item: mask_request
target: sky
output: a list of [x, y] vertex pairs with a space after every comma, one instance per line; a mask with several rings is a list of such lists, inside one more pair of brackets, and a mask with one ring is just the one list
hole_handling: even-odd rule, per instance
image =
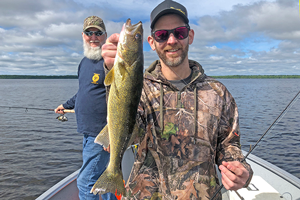
[[[195, 31], [194, 43], [190, 45], [188, 56], [202, 65], [207, 75], [211, 76], [234, 75], [300, 75], [300, 23], [299, 0], [213, 0], [176, 0], [187, 8], [191, 28]], [[150, 33], [150, 14], [154, 7], [162, 1], [160, 0], [47, 0], [0, 0], [0, 75], [76, 75], [79, 63], [83, 57], [83, 43], [81, 34], [84, 18], [95, 14], [103, 19], [109, 36], [114, 33], [119, 33], [123, 24], [129, 17], [134, 24], [142, 20], [144, 31], [144, 67], [147, 68], [154, 60], [158, 59], [156, 52], [151, 50], [146, 38]]]

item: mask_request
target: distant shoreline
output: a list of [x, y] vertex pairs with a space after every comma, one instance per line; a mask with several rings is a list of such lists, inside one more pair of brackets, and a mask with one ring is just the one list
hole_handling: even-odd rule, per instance
[[61, 76], [55, 75], [0, 75], [0, 79], [76, 79], [79, 77], [76, 75], [65, 75]]
[[[300, 78], [300, 75], [229, 75], [227, 76], [210, 76], [217, 79], [295, 79]], [[0, 79], [76, 79], [79, 77], [76, 75], [60, 75], [62, 76], [54, 75], [0, 75]]]
[[300, 78], [300, 75], [230, 75], [226, 76], [210, 76], [217, 79], [223, 79], [221, 78], [228, 79], [295, 79]]

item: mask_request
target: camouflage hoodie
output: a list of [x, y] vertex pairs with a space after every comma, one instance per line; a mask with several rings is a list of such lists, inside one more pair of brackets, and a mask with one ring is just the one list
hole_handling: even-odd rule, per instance
[[[159, 61], [155, 61], [146, 71], [144, 75], [144, 83], [141, 101], [139, 107], [138, 122], [141, 128], [139, 136], [135, 142], [139, 143], [136, 162], [135, 162], [128, 181], [126, 185], [127, 194], [121, 199], [164, 199], [169, 200], [178, 199], [198, 199], [205, 200], [210, 198], [218, 187], [219, 182], [215, 168], [215, 164], [220, 165], [223, 160], [227, 161], [242, 160], [243, 156], [240, 150], [240, 136], [238, 112], [236, 104], [233, 98], [224, 85], [218, 81], [205, 75], [201, 65], [194, 61], [189, 60], [189, 64], [192, 71], [192, 81], [188, 84], [180, 91], [165, 78], [162, 73]], [[248, 170], [252, 177], [252, 171], [249, 165], [244, 162], [243, 164]], [[221, 194], [217, 196], [221, 200]]]

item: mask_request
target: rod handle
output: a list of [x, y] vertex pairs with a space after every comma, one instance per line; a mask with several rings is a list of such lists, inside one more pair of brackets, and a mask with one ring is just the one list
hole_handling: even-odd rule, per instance
[[64, 109], [63, 112], [66, 113], [75, 113], [75, 110]]

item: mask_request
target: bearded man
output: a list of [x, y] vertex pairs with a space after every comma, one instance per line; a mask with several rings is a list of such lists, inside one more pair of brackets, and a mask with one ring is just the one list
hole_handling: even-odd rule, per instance
[[[145, 71], [142, 95], [138, 109], [137, 122], [139, 126], [139, 134], [135, 139], [134, 144], [139, 143], [138, 152], [129, 177], [126, 184], [126, 196], [122, 196], [122, 200], [160, 199], [165, 200], [183, 199], [192, 200], [200, 199], [205, 200], [211, 199], [218, 189], [220, 184], [217, 173], [217, 169], [222, 175], [222, 183], [227, 190], [237, 190], [243, 187], [247, 187], [251, 179], [253, 172], [250, 165], [244, 161], [244, 157], [241, 151], [238, 109], [234, 99], [225, 86], [220, 82], [206, 75], [201, 65], [197, 62], [188, 58], [189, 45], [193, 43], [195, 34], [194, 30], [190, 28], [187, 10], [182, 4], [171, 0], [164, 0], [151, 11], [150, 20], [151, 35], [148, 36], [148, 42], [152, 50], [156, 51], [159, 59], [153, 62]], [[112, 69], [117, 50], [118, 34], [112, 34], [103, 46], [102, 54], [107, 69]], [[221, 192], [218, 192], [217, 200], [222, 200]], [[218, 164], [218, 169], [214, 167]]]
[[[104, 127], [106, 124], [107, 111], [106, 96], [106, 90], [104, 85], [105, 73], [103, 65], [103, 59], [101, 55], [101, 46], [106, 42], [107, 35], [104, 23], [102, 19], [96, 16], [89, 16], [84, 21], [82, 36], [83, 39], [84, 57], [81, 61], [78, 68], [78, 74], [79, 88], [76, 94], [70, 99], [55, 109], [55, 113], [64, 114], [63, 109], [75, 109], [77, 124], [77, 131], [83, 135], [83, 163], [77, 179], [77, 186], [79, 190], [79, 196], [80, 200], [94, 200], [99, 199], [99, 195], [93, 195], [90, 191], [94, 184], [105, 169], [107, 164], [109, 161], [109, 153], [105, 151], [101, 145], [94, 143], [95, 138]], [[115, 194], [108, 193], [101, 196], [103, 200], [116, 200]]]

